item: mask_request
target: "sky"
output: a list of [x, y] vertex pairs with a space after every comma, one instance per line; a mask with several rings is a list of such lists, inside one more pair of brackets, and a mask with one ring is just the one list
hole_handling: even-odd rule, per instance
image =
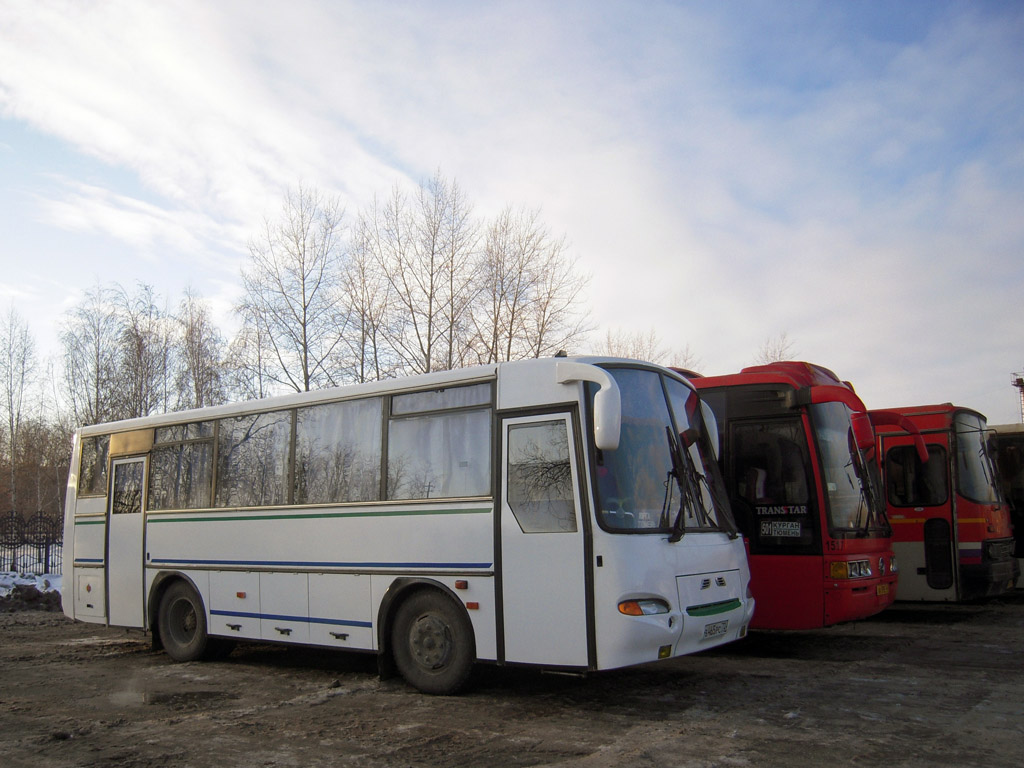
[[285, 193], [303, 183], [344, 199], [349, 218], [397, 184], [413, 187], [438, 173], [458, 182], [483, 217], [509, 206], [536, 209], [590, 280], [586, 301], [596, 349], [608, 331], [657, 335], [664, 347], [690, 351], [705, 375], [725, 374], [753, 363], [766, 340], [786, 334], [793, 357], [826, 366], [853, 385], [870, 408], [950, 401], [982, 411], [993, 424], [1021, 421], [1021, 401], [1010, 374], [1024, 368], [1024, 4], [1008, 0], [864, 2], [619, 2], [588, 0], [501, 2], [390, 2], [207, 0], [0, 0], [0, 310], [13, 309], [29, 323], [40, 356], [56, 355], [62, 315], [96, 285], [146, 283], [173, 306], [188, 288], [211, 303], [222, 330], [231, 330], [250, 238], [279, 213]]

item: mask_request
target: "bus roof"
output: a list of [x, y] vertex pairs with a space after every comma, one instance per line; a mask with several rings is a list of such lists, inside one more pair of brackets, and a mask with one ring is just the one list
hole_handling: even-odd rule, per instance
[[[982, 413], [970, 408], [947, 403], [914, 406], [892, 407], [871, 410], [883, 410], [900, 414], [912, 420], [923, 430], [945, 429], [951, 425], [955, 416], [962, 413], [975, 416], [986, 422], [986, 417]], [[884, 427], [880, 426], [878, 431], [886, 431]]]
[[1010, 423], [1012, 424], [992, 425], [987, 425], [988, 428], [999, 434], [1011, 434], [1024, 433], [1024, 423]]
[[783, 384], [799, 389], [821, 386], [844, 386], [852, 390], [852, 386], [847, 382], [841, 381], [834, 372], [822, 366], [802, 361], [785, 361], [743, 368], [739, 373], [694, 378], [693, 383], [698, 389], [729, 385], [752, 384]]

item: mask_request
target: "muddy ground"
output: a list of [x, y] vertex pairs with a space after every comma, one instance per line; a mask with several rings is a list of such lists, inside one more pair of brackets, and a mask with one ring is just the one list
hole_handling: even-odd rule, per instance
[[0, 609], [0, 766], [128, 766], [164, 768], [183, 766], [458, 766], [826, 766], [1020, 766], [1024, 761], [1024, 592], [980, 606], [897, 607], [871, 620], [807, 633], [762, 633], [723, 649], [658, 664], [579, 679], [492, 668], [478, 669], [469, 692], [450, 698], [421, 696], [399, 679], [379, 681], [373, 657], [262, 645], [239, 646], [225, 661], [178, 664], [151, 650], [146, 634], [71, 622], [57, 612]]

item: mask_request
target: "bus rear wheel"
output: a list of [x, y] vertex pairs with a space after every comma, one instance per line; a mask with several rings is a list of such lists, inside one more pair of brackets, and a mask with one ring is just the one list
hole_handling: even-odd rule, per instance
[[435, 591], [419, 591], [402, 603], [396, 613], [392, 635], [392, 647], [395, 663], [399, 671], [408, 682], [423, 693], [449, 695], [457, 692], [466, 684], [475, 659], [475, 646], [471, 624], [463, 609], [449, 598]]
[[191, 661], [209, 657], [215, 649], [215, 645], [207, 633], [205, 611], [201, 598], [189, 584], [183, 581], [177, 581], [164, 592], [160, 602], [158, 617], [158, 628], [161, 641], [165, 650], [172, 659], [180, 662]]

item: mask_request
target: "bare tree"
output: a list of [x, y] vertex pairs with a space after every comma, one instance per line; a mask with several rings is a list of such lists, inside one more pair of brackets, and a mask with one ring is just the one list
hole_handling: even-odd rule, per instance
[[[268, 379], [266, 373], [269, 367], [266, 361], [271, 358], [273, 354], [265, 340], [266, 331], [254, 318], [243, 319], [243, 322], [239, 331], [228, 347], [225, 359], [225, 384], [232, 396], [242, 399], [261, 399], [272, 394], [272, 382]], [[243, 314], [247, 311], [244, 306], [240, 310]]]
[[601, 352], [610, 356], [639, 359], [660, 364], [666, 359], [669, 353], [663, 346], [657, 333], [653, 328], [646, 332], [640, 331], [627, 331], [620, 329], [613, 330], [609, 329], [606, 333], [605, 341]]
[[468, 347], [469, 306], [473, 298], [475, 265], [476, 229], [470, 217], [471, 209], [458, 185], [438, 175], [420, 186], [415, 201], [411, 202], [396, 188], [383, 206], [376, 203], [367, 218], [378, 221], [375, 255], [389, 287], [388, 318], [384, 326], [391, 347], [404, 371], [415, 373], [458, 367], [464, 363]]
[[125, 418], [142, 417], [155, 412], [171, 410], [173, 386], [171, 374], [171, 330], [167, 314], [156, 305], [157, 297], [152, 286], [139, 283], [134, 296], [118, 285], [117, 292], [120, 329], [117, 374], [120, 409], [119, 416]]
[[[262, 375], [271, 381], [297, 391], [305, 391], [338, 383], [336, 370], [338, 349], [347, 324], [347, 310], [342, 301], [342, 245], [340, 241], [344, 212], [338, 199], [300, 185], [297, 191], [287, 193], [280, 220], [274, 222], [266, 221], [261, 236], [249, 243], [251, 265], [243, 273], [245, 297], [240, 308], [243, 322], [257, 325], [255, 334], [270, 357], [261, 357]], [[242, 329], [245, 334], [254, 335], [250, 329]]]
[[35, 344], [27, 326], [12, 306], [0, 326], [0, 406], [3, 410], [6, 424], [7, 459], [10, 470], [10, 509], [18, 510], [16, 473], [25, 406], [31, 379], [35, 371]]
[[120, 327], [113, 301], [113, 290], [99, 285], [87, 292], [82, 301], [63, 316], [62, 331], [64, 390], [70, 405], [74, 422], [81, 425], [101, 423], [117, 417], [119, 393], [115, 385], [117, 367]]
[[178, 367], [176, 381], [179, 408], [196, 408], [222, 403], [225, 398], [221, 362], [223, 342], [220, 332], [213, 323], [208, 303], [201, 299], [189, 288], [180, 304], [177, 319], [179, 334], [177, 340], [177, 353]]
[[770, 336], [765, 339], [762, 344], [755, 359], [755, 363], [761, 365], [793, 359], [795, 353], [793, 344], [786, 331], [783, 331], [776, 336]]
[[348, 377], [358, 383], [382, 379], [394, 373], [399, 363], [386, 344], [390, 294], [389, 282], [382, 266], [388, 262], [387, 218], [375, 204], [370, 210], [360, 216], [356, 227], [344, 276], [344, 287], [350, 312], [349, 332], [346, 339]]
[[699, 356], [694, 352], [688, 342], [682, 349], [673, 349], [668, 356], [668, 366], [689, 371], [697, 372], [703, 366], [703, 362]]
[[566, 258], [564, 238], [554, 238], [540, 220], [538, 212], [506, 208], [487, 228], [478, 276], [477, 298], [473, 308], [474, 337], [473, 344], [479, 362], [495, 362], [549, 354], [579, 342], [587, 330], [586, 322], [578, 310], [578, 303], [589, 279], [578, 274], [572, 261]]
[[581, 301], [590, 280], [590, 276], [579, 273], [576, 268], [576, 260], [569, 258], [565, 252], [565, 239], [550, 240], [545, 230], [548, 244], [537, 264], [537, 291], [524, 324], [524, 338], [529, 348], [528, 357], [539, 357], [551, 355], [562, 349], [569, 351], [585, 337], [592, 327], [581, 308]]
[[526, 356], [527, 347], [524, 330], [527, 316], [536, 297], [536, 272], [534, 264], [541, 256], [544, 245], [541, 232], [536, 226], [536, 213], [514, 212], [507, 207], [487, 228], [479, 273], [480, 287], [473, 315], [475, 331], [475, 346], [480, 363], [498, 362]]

